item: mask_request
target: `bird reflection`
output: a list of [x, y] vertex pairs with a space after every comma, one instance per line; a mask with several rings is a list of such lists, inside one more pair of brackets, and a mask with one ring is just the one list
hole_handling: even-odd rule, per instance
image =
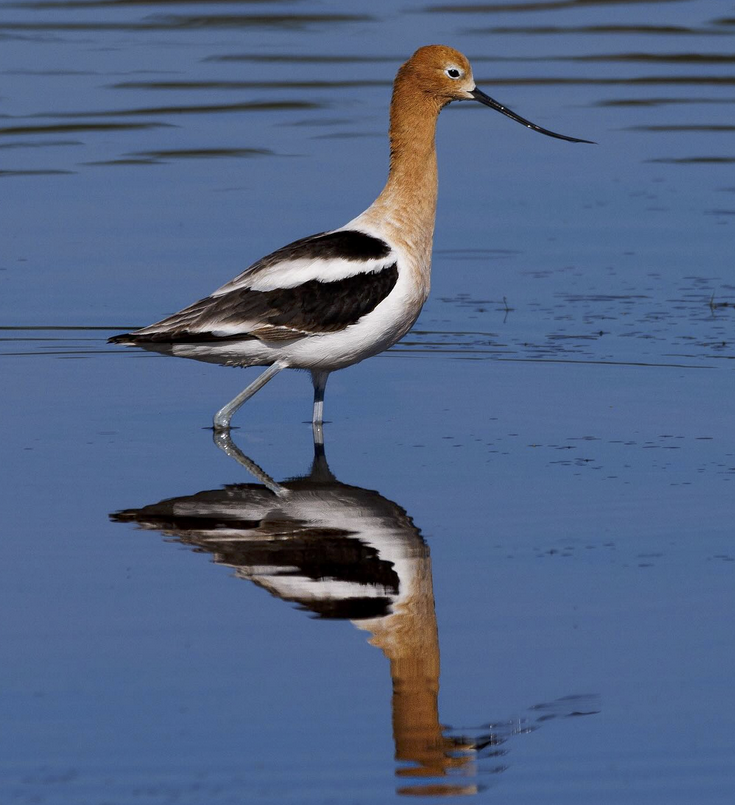
[[[346, 619], [370, 634], [369, 643], [381, 650], [389, 661], [392, 684], [392, 723], [400, 794], [442, 796], [475, 794], [481, 789], [476, 780], [479, 759], [491, 764], [483, 772], [503, 772], [501, 745], [512, 735], [537, 728], [530, 720], [515, 720], [457, 732], [440, 724], [438, 709], [440, 663], [430, 555], [426, 543], [406, 511], [377, 492], [339, 482], [328, 467], [321, 441], [315, 441], [315, 457], [309, 474], [279, 484], [242, 453], [232, 441], [229, 432], [215, 433], [216, 444], [250, 471], [261, 483], [239, 484], [113, 513], [111, 519], [158, 531], [198, 551], [212, 554], [215, 563], [233, 568], [238, 577], [250, 581], [319, 618]], [[578, 705], [570, 700], [549, 705], [539, 721], [558, 715], [570, 715]]]

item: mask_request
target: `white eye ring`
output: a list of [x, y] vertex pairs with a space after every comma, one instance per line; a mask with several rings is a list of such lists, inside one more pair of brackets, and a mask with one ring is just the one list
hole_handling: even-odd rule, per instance
[[445, 74], [452, 79], [455, 80], [459, 79], [462, 75], [462, 71], [454, 67], [450, 67], [445, 70]]

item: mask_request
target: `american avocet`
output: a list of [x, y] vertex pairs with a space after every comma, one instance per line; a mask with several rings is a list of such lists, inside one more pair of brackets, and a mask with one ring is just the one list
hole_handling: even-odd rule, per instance
[[390, 169], [386, 185], [371, 207], [342, 227], [298, 240], [264, 257], [204, 299], [163, 320], [133, 332], [110, 338], [111, 342], [138, 346], [167, 354], [231, 366], [268, 366], [266, 370], [214, 416], [214, 430], [229, 430], [231, 418], [241, 405], [285, 367], [310, 370], [314, 388], [313, 424], [317, 429], [322, 424], [324, 391], [329, 373], [384, 351], [406, 334], [415, 322], [429, 293], [431, 256], [437, 194], [435, 130], [438, 113], [453, 100], [475, 100], [542, 134], [572, 142], [591, 142], [555, 133], [524, 119], [482, 92], [475, 84], [470, 63], [464, 55], [448, 46], [434, 45], [422, 47], [397, 71], [390, 110]]

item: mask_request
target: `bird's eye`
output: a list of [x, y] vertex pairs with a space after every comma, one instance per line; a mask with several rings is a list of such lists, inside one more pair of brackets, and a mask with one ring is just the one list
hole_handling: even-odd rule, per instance
[[447, 76], [453, 79], [458, 79], [461, 75], [461, 71], [455, 68], [448, 68], [445, 72]]

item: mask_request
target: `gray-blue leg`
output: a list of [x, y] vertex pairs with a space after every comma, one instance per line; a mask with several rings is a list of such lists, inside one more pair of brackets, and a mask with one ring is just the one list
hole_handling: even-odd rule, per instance
[[323, 411], [324, 393], [329, 373], [325, 371], [312, 371], [311, 373], [314, 390], [313, 424], [323, 424]]
[[323, 448], [323, 412], [324, 394], [329, 372], [315, 370], [311, 372], [314, 389], [314, 402], [312, 424], [315, 449], [319, 447]]
[[270, 366], [238, 395], [215, 414], [213, 423], [215, 431], [222, 431], [230, 429], [230, 422], [233, 415], [243, 404], [285, 367], [285, 364], [277, 362]]

